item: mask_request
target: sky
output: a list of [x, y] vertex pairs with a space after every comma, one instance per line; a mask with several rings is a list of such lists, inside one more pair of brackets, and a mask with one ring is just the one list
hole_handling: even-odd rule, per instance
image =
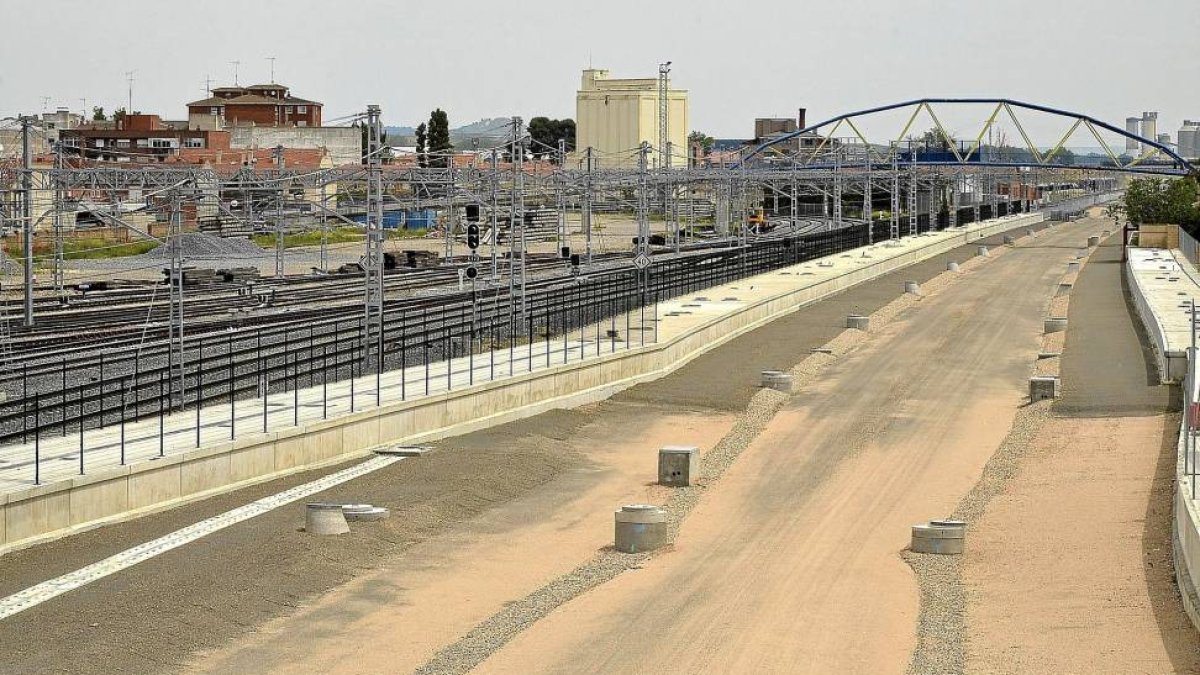
[[[128, 96], [127, 71], [133, 71], [133, 108], [175, 120], [186, 117], [186, 102], [204, 97], [206, 76], [217, 86], [232, 84], [236, 59], [240, 84], [268, 82], [274, 56], [276, 80], [291, 87], [295, 95], [324, 102], [327, 121], [380, 104], [386, 125], [416, 124], [437, 106], [447, 110], [453, 127], [486, 117], [574, 117], [574, 98], [582, 70], [590, 65], [611, 70], [611, 77], [655, 77], [658, 63], [672, 61], [672, 85], [689, 91], [691, 127], [720, 138], [750, 138], [755, 117], [791, 116], [805, 106], [810, 123], [855, 110], [921, 97], [1005, 97], [1073, 110], [1122, 126], [1126, 116], [1159, 110], [1159, 131], [1174, 134], [1183, 119], [1200, 119], [1200, 3], [1196, 0], [901, 0], [739, 0], [607, 0], [584, 5], [558, 0], [323, 1], [214, 0], [198, 3], [173, 0], [62, 0], [40, 9], [12, 0], [0, 0], [0, 13], [9, 25], [0, 44], [0, 118], [59, 107], [124, 106]], [[1062, 121], [1049, 118], [1025, 121], [1039, 140], [1061, 131]], [[964, 111], [962, 119], [943, 120], [952, 130], [973, 135], [982, 120]], [[892, 121], [876, 120], [871, 140], [890, 134]]]

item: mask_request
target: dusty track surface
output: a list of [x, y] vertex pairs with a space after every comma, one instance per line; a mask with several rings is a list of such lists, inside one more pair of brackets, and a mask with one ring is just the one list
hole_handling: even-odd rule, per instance
[[1139, 340], [1139, 325], [1123, 294], [1118, 242], [1110, 240], [1083, 269], [1072, 293], [1063, 370], [1065, 395], [1021, 450], [1023, 456], [1003, 491], [989, 503], [981, 520], [971, 528], [970, 554], [964, 558], [963, 573], [967, 604], [967, 672], [1042, 673], [1081, 672], [1130, 673], [1200, 672], [1200, 639], [1182, 609], [1172, 572], [1170, 527], [1175, 443], [1180, 418], [1171, 412], [1170, 388], [1157, 386], [1152, 361], [1144, 357], [1145, 339]]
[[[303, 520], [300, 508], [285, 508], [240, 524], [29, 610], [0, 624], [4, 672], [151, 673], [198, 669], [250, 672], [332, 663], [331, 655], [347, 653], [337, 640], [286, 641], [275, 638], [292, 630], [308, 638], [334, 616], [392, 637], [399, 629], [408, 642], [388, 644], [389, 672], [402, 663], [418, 663], [498, 605], [520, 598], [528, 588], [571, 561], [580, 562], [611, 541], [611, 508], [628, 498], [653, 499], [654, 450], [666, 437], [677, 443], [683, 433], [702, 447], [754, 394], [762, 367], [790, 368], [841, 331], [846, 313], [870, 313], [896, 297], [904, 279], [924, 281], [943, 271], [947, 260], [964, 260], [974, 254], [974, 244], [854, 288], [770, 324], [709, 353], [662, 380], [634, 388], [601, 405], [543, 415], [443, 442], [432, 456], [397, 464], [313, 498], [368, 502], [391, 507], [394, 517], [383, 523], [359, 526], [350, 536], [318, 541], [297, 531]], [[0, 593], [9, 594], [192, 523], [335, 469], [290, 477], [167, 512], [0, 557]], [[471, 591], [425, 592], [444, 564], [477, 583]], [[397, 603], [408, 603], [405, 616], [436, 617], [427, 636], [393, 619]], [[477, 554], [495, 552], [507, 541], [523, 544], [485, 571]], [[488, 576], [493, 570], [526, 567], [533, 558], [542, 565], [511, 577]]]
[[1039, 346], [1042, 313], [1059, 280], [1070, 244], [1098, 223], [1065, 226], [966, 274], [966, 278], [921, 303], [799, 393], [708, 494], [684, 524], [673, 550], [560, 608], [507, 645], [477, 670], [484, 673], [833, 672], [902, 673], [914, 644], [918, 594], [912, 573], [898, 554], [907, 545], [909, 524], [950, 513], [1005, 436], [1026, 395], [1026, 379]]

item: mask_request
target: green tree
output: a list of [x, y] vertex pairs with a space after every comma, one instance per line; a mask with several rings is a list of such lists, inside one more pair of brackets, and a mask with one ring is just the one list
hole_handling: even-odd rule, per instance
[[426, 155], [427, 145], [427, 128], [425, 123], [421, 123], [415, 130], [416, 148], [418, 162], [418, 166], [424, 167], [427, 166], [427, 159]]
[[126, 109], [123, 107], [115, 109], [112, 115], [112, 120], [119, 126], [123, 121], [126, 115]]
[[531, 152], [534, 157], [550, 158], [557, 163], [559, 142], [564, 141], [567, 152], [575, 150], [576, 125], [573, 119], [553, 119], [543, 116], [531, 118], [528, 124], [528, 129], [531, 140]]
[[1175, 179], [1155, 177], [1138, 178], [1131, 181], [1125, 193], [1125, 209], [1130, 222], [1137, 224], [1177, 224], [1194, 237], [1200, 234], [1200, 207], [1197, 203], [1197, 198], [1200, 191], [1196, 175]]
[[439, 108], [431, 112], [428, 127], [428, 136], [427, 140], [429, 153], [432, 157], [429, 163], [430, 166], [446, 167], [450, 166], [451, 159], [450, 154], [453, 148], [450, 138], [449, 122], [447, 114]]
[[99, 106], [95, 106], [92, 110], [92, 121], [107, 121], [107, 117], [105, 113], [104, 108]]
[[710, 153], [715, 143], [715, 139], [701, 131], [692, 131], [688, 137], [689, 146], [698, 143], [701, 147], [703, 154], [706, 155]]

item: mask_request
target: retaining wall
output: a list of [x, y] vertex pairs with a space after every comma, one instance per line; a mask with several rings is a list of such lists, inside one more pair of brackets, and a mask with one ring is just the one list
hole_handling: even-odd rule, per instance
[[241, 439], [0, 496], [0, 553], [111, 522], [127, 519], [299, 471], [350, 460], [386, 444], [426, 442], [531, 416], [553, 408], [573, 407], [606, 398], [619, 390], [665, 375], [716, 346], [829, 295], [994, 234], [1043, 222], [1042, 214], [1026, 214], [978, 224], [952, 236], [930, 236], [926, 245], [823, 281], [768, 297], [699, 325], [688, 332], [662, 342], [414, 400], [402, 402], [276, 432], [247, 436]]
[[[1192, 496], [1192, 483], [1187, 471], [1189, 462], [1185, 461], [1188, 429], [1188, 415], [1182, 416], [1177, 445], [1177, 456], [1173, 510], [1173, 557], [1176, 579], [1184, 607], [1194, 626], [1200, 629], [1200, 597], [1196, 594], [1200, 585], [1200, 509]], [[1139, 284], [1131, 265], [1127, 264], [1125, 271], [1137, 313], [1150, 338], [1161, 380], [1165, 382], [1186, 379], [1188, 365], [1186, 352], [1172, 351], [1167, 343], [1163, 326], [1151, 309], [1143, 289]]]

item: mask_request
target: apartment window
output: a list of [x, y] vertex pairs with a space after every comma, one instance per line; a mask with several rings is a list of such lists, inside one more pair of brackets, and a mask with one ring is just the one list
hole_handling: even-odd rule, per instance
[[294, 113], [294, 106], [289, 105], [288, 107], [287, 105], [286, 111], [289, 115], [290, 114]]
[[210, 109], [210, 114], [214, 116], [218, 116], [222, 114], [222, 110], [220, 106], [212, 106]]
[[190, 148], [203, 148], [204, 146], [202, 138], [195, 137], [193, 138], [185, 138], [183, 142], [183, 147]]
[[156, 138], [151, 140], [151, 147], [161, 149], [166, 148], [170, 148], [174, 146], [173, 140], [171, 139]]
[[300, 105], [296, 106], [296, 112], [302, 114], [308, 113], [307, 112], [307, 106], [305, 105]]
[[136, 139], [136, 147], [143, 148], [149, 148], [149, 139], [144, 138]]
[[116, 143], [118, 147], [126, 148], [130, 147], [130, 139], [118, 139]]

